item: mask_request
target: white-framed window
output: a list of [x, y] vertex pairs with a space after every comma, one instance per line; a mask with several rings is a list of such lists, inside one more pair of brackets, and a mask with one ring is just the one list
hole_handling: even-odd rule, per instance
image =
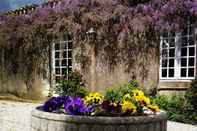
[[64, 76], [68, 74], [68, 72], [72, 70], [72, 40], [65, 40], [67, 41], [62, 41], [54, 43], [53, 44], [52, 54], [53, 76], [55, 77], [54, 80], [55, 78], [55, 83], [58, 83], [60, 79]]
[[195, 78], [196, 74], [196, 44], [195, 29], [192, 25], [188, 25], [181, 33], [174, 33], [172, 32], [164, 33], [161, 38], [160, 49], [160, 54], [161, 52], [160, 59], [160, 81], [166, 81], [164, 80], [171, 81], [189, 81]]

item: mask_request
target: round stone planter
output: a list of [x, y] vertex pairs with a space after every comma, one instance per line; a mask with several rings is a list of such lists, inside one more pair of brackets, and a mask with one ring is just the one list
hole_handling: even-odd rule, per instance
[[158, 114], [145, 116], [141, 116], [121, 117], [103, 117], [97, 116], [93, 117], [89, 116], [73, 116], [69, 115], [59, 114], [44, 112], [40, 110], [36, 109], [35, 108], [32, 112], [31, 117], [31, 131], [167, 131], [167, 116], [165, 112], [162, 112]]

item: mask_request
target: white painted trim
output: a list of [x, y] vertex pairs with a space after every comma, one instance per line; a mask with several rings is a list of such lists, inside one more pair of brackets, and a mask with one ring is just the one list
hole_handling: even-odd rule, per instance
[[165, 83], [172, 82], [176, 83], [183, 82], [189, 82], [187, 83], [192, 82], [193, 79], [194, 81], [194, 78], [191, 79], [190, 80], [188, 79], [160, 79], [159, 82], [167, 82]]
[[[191, 82], [191, 80], [195, 79], [196, 73], [196, 50], [197, 52], [196, 46], [197, 42], [195, 38], [196, 36], [188, 34], [187, 37], [192, 36], [194, 36], [194, 45], [190, 45], [186, 46], [187, 50], [187, 56], [183, 57], [181, 55], [181, 46], [180, 39], [182, 38], [181, 33], [176, 33], [175, 36], [175, 50], [174, 67], [174, 77], [168, 77], [169, 75], [168, 69], [172, 68], [170, 67], [169, 66], [169, 61], [170, 57], [168, 55], [167, 60], [168, 60], [167, 67], [162, 67], [162, 48], [163, 40], [164, 40], [162, 36], [160, 38], [160, 69], [159, 73], [160, 81], [163, 82]], [[185, 68], [187, 68], [186, 77], [181, 77], [181, 67], [182, 69], [181, 64], [181, 58], [187, 58], [187, 66]], [[194, 77], [187, 77], [188, 75], [188, 69], [190, 68], [188, 64], [189, 64], [189, 58], [194, 58], [194, 61], [195, 63], [193, 67], [194, 69]], [[189, 56], [189, 47], [194, 47], [195, 54], [193, 55], [195, 56]], [[167, 76], [166, 78], [162, 77], [162, 69], [167, 69]], [[165, 48], [169, 51], [170, 48], [168, 47]], [[195, 35], [196, 33], [196, 28], [195, 30]], [[172, 38], [173, 40], [173, 37], [169, 37]], [[189, 29], [188, 30], [189, 32]]]
[[[72, 70], [72, 67], [73, 63], [70, 67], [68, 63], [69, 63], [69, 60], [73, 60], [72, 56], [70, 57], [68, 56], [69, 52], [72, 52], [72, 49], [69, 49], [69, 45], [67, 44], [71, 43], [71, 45], [73, 41], [71, 40], [67, 40], [69, 41], [64, 41], [54, 42], [52, 46], [52, 76], [53, 76], [52, 78], [54, 79], [54, 83], [57, 83], [55, 82], [56, 80], [56, 76], [61, 77], [63, 73], [62, 74], [62, 69], [67, 68], [71, 68]], [[61, 61], [63, 60], [66, 60], [66, 67], [65, 65], [61, 65]], [[59, 44], [59, 48], [57, 51], [55, 48], [55, 44]], [[56, 66], [55, 63], [56, 60], [59, 60], [60, 64], [59, 62], [59, 66]], [[56, 68], [60, 69], [60, 74], [56, 74]], [[55, 58], [55, 53], [58, 52], [59, 52], [59, 57], [57, 58]], [[63, 56], [63, 52], [66, 52], [66, 56], [64, 59]], [[62, 46], [62, 44], [66, 45], [67, 46]]]

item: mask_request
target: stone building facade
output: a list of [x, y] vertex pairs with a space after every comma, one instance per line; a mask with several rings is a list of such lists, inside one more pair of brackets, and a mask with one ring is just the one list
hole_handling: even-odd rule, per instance
[[[160, 39], [160, 47], [154, 47], [147, 49], [145, 48], [131, 55], [129, 54], [120, 54], [120, 60], [116, 61], [116, 56], [104, 57], [102, 52], [110, 52], [112, 47], [108, 46], [101, 49], [99, 54], [95, 49], [95, 45], [88, 44], [83, 47], [75, 47], [75, 41], [70, 38], [54, 41], [53, 43], [49, 43], [50, 45], [47, 58], [45, 65], [41, 65], [45, 68], [46, 72], [38, 77], [33, 83], [31, 83], [32, 88], [37, 87], [37, 90], [31, 95], [38, 94], [42, 96], [47, 96], [53, 89], [55, 85], [60, 78], [67, 70], [79, 70], [83, 76], [87, 86], [90, 90], [104, 92], [105, 88], [112, 87], [116, 88], [132, 79], [138, 79], [142, 87], [150, 93], [150, 94], [157, 91], [163, 92], [176, 91], [185, 91], [189, 86], [191, 80], [195, 79], [196, 73], [196, 29], [189, 23], [188, 26], [182, 33], [165, 33]], [[9, 80], [3, 82], [0, 86], [0, 91], [5, 92], [12, 93], [13, 91], [12, 87], [15, 87], [19, 94], [23, 94], [27, 93], [28, 87], [27, 83], [19, 78], [21, 77], [9, 77]], [[26, 13], [33, 10], [39, 6], [33, 5], [13, 11], [8, 12], [7, 15], [18, 15]], [[57, 5], [60, 1], [50, 1], [42, 5], [44, 6], [49, 5], [52, 7]], [[1, 55], [2, 59], [1, 62], [5, 61], [5, 52], [1, 51]], [[90, 33], [96, 33], [96, 29], [90, 28]], [[133, 61], [133, 63], [125, 63], [125, 59]], [[122, 49], [122, 53], [125, 50], [122, 45], [117, 45]], [[77, 60], [83, 56], [84, 61]], [[86, 57], [88, 61], [85, 61]]]

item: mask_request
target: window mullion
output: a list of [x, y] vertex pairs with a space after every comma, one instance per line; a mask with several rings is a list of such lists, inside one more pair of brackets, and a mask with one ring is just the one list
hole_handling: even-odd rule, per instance
[[159, 70], [160, 73], [159, 75], [161, 80], [162, 76], [162, 47], [163, 41], [163, 37], [161, 35], [160, 40], [160, 72]]
[[197, 70], [196, 65], [197, 59], [196, 61], [197, 57], [196, 59], [197, 55], [197, 42], [196, 44], [197, 40], [196, 42], [197, 38], [196, 35], [197, 37], [197, 28], [195, 28], [194, 31], [194, 41], [195, 39], [194, 44], [195, 49], [194, 62], [194, 75], [196, 78], [196, 68]]
[[180, 45], [180, 33], [176, 33], [175, 42], [175, 79], [179, 79], [180, 77], [180, 66], [181, 68], [180, 63], [180, 54], [181, 56], [180, 52], [180, 48], [181, 50]]
[[67, 49], [66, 53], [67, 51], [67, 56], [66, 61], [67, 59], [67, 75], [69, 72], [68, 61], [69, 55], [68, 57], [69, 53], [68, 54], [69, 48], [68, 49], [69, 44], [68, 46], [69, 42], [67, 40], [66, 45], [66, 51]]

